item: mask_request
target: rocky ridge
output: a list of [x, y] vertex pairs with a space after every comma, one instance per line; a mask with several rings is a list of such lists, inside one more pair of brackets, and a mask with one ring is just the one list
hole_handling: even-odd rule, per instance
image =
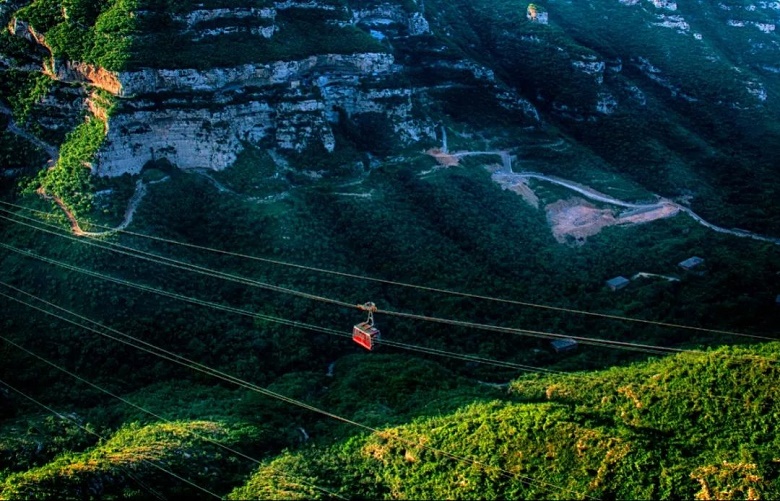
[[[754, 123], [769, 120], [779, 72], [774, 55], [780, 47], [773, 25], [779, 9], [776, 2], [727, 2], [697, 7], [665, 0], [599, 0], [597, 9], [585, 9], [571, 2], [553, 1], [520, 5], [485, 1], [317, 1], [250, 2], [227, 8], [225, 2], [195, 4], [188, 10], [163, 13], [140, 9], [137, 16], [150, 26], [164, 26], [172, 32], [142, 32], [136, 38], [153, 48], [156, 41], [173, 37], [190, 55], [169, 65], [151, 62], [115, 72], [81, 61], [42, 57], [40, 65], [58, 84], [45, 103], [55, 108], [67, 95], [70, 117], [79, 106], [108, 121], [107, 136], [92, 165], [94, 174], [109, 176], [139, 173], [147, 162], [165, 158], [181, 168], [223, 170], [249, 145], [274, 152], [275, 157], [317, 158], [346, 144], [365, 149], [363, 124], [376, 125], [370, 134], [387, 139], [393, 150], [420, 143], [420, 150], [433, 146], [440, 123], [482, 121], [479, 127], [505, 123], [541, 131], [550, 124], [586, 142], [616, 165], [648, 161], [656, 165], [684, 155], [700, 156], [701, 167], [708, 165], [704, 157], [721, 148], [722, 141], [707, 146], [696, 136], [723, 129], [719, 137], [729, 137], [721, 115]], [[363, 38], [356, 48], [318, 43], [294, 47], [309, 30], [324, 26], [328, 35], [341, 31]], [[613, 135], [641, 135], [647, 146], [640, 155], [609, 146]], [[11, 31], [42, 48], [47, 46], [46, 36], [24, 21], [14, 20]], [[262, 48], [248, 57], [220, 61], [214, 48]], [[665, 133], [664, 119], [671, 112], [686, 117], [683, 136]], [[115, 104], [110, 115], [90, 88], [112, 94]], [[211, 59], [195, 61], [202, 48]], [[644, 183], [646, 176], [638, 166], [635, 174]], [[366, 157], [354, 164], [370, 165]], [[679, 188], [677, 180], [664, 188]], [[56, 120], [44, 119], [53, 128]]]
[[[425, 137], [435, 137], [434, 124], [411, 117], [414, 90], [398, 83], [403, 70], [390, 53], [366, 52], [350, 54], [320, 53], [297, 59], [202, 69], [141, 68], [133, 71], [112, 72], [89, 63], [49, 58], [43, 62], [44, 72], [56, 81], [65, 84], [80, 84], [106, 91], [116, 98], [117, 104], [108, 120], [107, 137], [92, 166], [95, 174], [109, 176], [139, 173], [147, 162], [164, 157], [182, 169], [194, 168], [220, 170], [232, 164], [245, 144], [263, 145], [285, 151], [300, 152], [312, 147], [332, 152], [337, 144], [332, 128], [340, 119], [339, 109], [349, 117], [366, 113], [382, 113], [400, 141], [413, 142]], [[180, 33], [195, 42], [212, 37], [239, 33], [243, 37], [274, 38], [282, 28], [276, 24], [277, 13], [282, 10], [297, 9], [320, 11], [324, 17], [333, 16], [332, 23], [342, 26], [359, 25], [377, 38], [410, 37], [428, 34], [431, 28], [421, 12], [408, 12], [398, 5], [388, 3], [352, 11], [346, 22], [343, 8], [320, 2], [298, 2], [286, 1], [262, 8], [200, 8], [170, 16]], [[47, 49], [46, 37], [24, 21], [13, 20], [10, 27], [12, 33]], [[85, 93], [82, 105], [94, 114], [105, 114]], [[142, 10], [137, 13], [140, 18], [152, 17], [152, 13]]]
[[358, 84], [369, 81], [381, 87], [382, 79], [399, 71], [389, 54], [370, 53], [350, 55], [325, 54], [296, 61], [281, 61], [271, 64], [212, 69], [207, 71], [150, 69], [120, 74], [121, 91], [117, 95], [122, 98], [120, 111], [111, 118], [106, 144], [99, 152], [96, 173], [102, 175], [118, 175], [138, 172], [147, 161], [165, 157], [181, 168], [206, 168], [221, 170], [233, 163], [244, 142], [256, 144], [269, 139], [276, 148], [300, 152], [315, 143], [332, 152], [336, 144], [330, 124], [339, 118], [330, 111], [338, 105], [352, 114], [373, 111], [382, 111], [402, 122], [408, 118], [410, 95], [406, 89], [390, 89], [358, 90]]

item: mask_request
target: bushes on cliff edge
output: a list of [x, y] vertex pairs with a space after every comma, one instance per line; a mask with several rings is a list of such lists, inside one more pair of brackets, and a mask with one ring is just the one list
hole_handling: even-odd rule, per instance
[[69, 206], [76, 216], [87, 214], [92, 209], [93, 187], [93, 181], [90, 174], [91, 163], [105, 137], [105, 123], [95, 118], [90, 118], [69, 134], [61, 147], [59, 161], [55, 167], [41, 172], [32, 184], [31, 188], [42, 187], [47, 193], [60, 197], [65, 204]]
[[137, 0], [113, 0], [105, 2], [94, 2], [87, 0], [71, 0], [63, 2], [48, 0], [37, 0], [16, 12], [16, 18], [29, 23], [37, 31], [44, 34], [46, 44], [56, 59], [91, 63], [109, 70], [117, 71], [125, 68], [130, 57], [131, 47], [131, 37], [136, 31], [136, 11], [139, 5]]

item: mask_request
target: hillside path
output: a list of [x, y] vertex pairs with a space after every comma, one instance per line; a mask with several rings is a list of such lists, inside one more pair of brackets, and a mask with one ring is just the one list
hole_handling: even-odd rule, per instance
[[744, 230], [723, 228], [707, 221], [689, 208], [667, 199], [657, 196], [658, 201], [653, 203], [634, 203], [621, 200], [581, 184], [554, 176], [547, 175], [537, 172], [528, 171], [513, 172], [511, 155], [507, 151], [501, 150], [494, 151], [460, 151], [449, 154], [458, 159], [468, 156], [493, 155], [499, 156], [502, 160], [502, 170], [493, 174], [497, 177], [510, 181], [516, 180], [521, 181], [529, 179], [537, 179], [549, 182], [572, 190], [592, 200], [625, 208], [642, 210], [669, 209], [676, 209], [687, 214], [698, 223], [716, 232], [780, 245], [780, 238], [767, 236]]
[[[99, 232], [87, 231], [83, 230], [74, 214], [66, 205], [63, 200], [55, 195], [49, 195], [41, 188], [37, 189], [37, 193], [44, 198], [55, 202], [65, 214], [69, 221], [73, 234], [77, 236], [87, 236], [92, 237], [107, 236], [127, 228], [132, 222], [136, 209], [146, 194], [147, 190], [145, 185], [141, 179], [136, 182], [136, 188], [126, 208], [122, 222], [114, 228]], [[155, 182], [162, 182], [168, 179], [167, 177]]]

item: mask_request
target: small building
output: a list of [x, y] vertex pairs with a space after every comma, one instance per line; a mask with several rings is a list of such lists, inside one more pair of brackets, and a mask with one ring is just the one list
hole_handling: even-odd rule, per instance
[[619, 276], [606, 281], [606, 285], [612, 290], [615, 291], [623, 288], [627, 286], [630, 282], [628, 279], [622, 276]]
[[776, 298], [776, 305], [779, 306], [780, 306], [780, 294], [778, 294]]
[[556, 353], [561, 353], [575, 350], [579, 344], [574, 339], [568, 338], [553, 340], [550, 344]]
[[700, 266], [704, 263], [704, 259], [696, 256], [693, 256], [679, 263], [680, 267], [687, 271], [690, 271]]

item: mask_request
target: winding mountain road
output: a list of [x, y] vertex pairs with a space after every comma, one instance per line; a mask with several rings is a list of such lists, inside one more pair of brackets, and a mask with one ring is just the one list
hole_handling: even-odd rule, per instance
[[780, 245], [780, 238], [766, 236], [744, 230], [737, 230], [720, 227], [707, 221], [693, 211], [689, 208], [669, 200], [661, 198], [657, 203], [651, 204], [637, 204], [623, 201], [569, 181], [536, 173], [519, 173], [514, 175], [523, 178], [533, 178], [542, 180], [562, 186], [577, 192], [593, 200], [628, 208], [641, 209], [647, 209], [649, 210], [671, 206], [687, 214], [693, 219], [700, 224], [715, 232], [772, 243], [776, 245]]
[[[136, 209], [146, 194], [146, 186], [141, 179], [136, 182], [136, 188], [127, 206], [122, 222], [114, 228], [99, 232], [87, 231], [83, 230], [74, 214], [66, 205], [63, 200], [55, 195], [49, 195], [41, 188], [37, 189], [37, 193], [44, 198], [55, 202], [65, 214], [70, 223], [71, 229], [74, 235], [79, 236], [97, 237], [110, 235], [119, 231], [126, 229], [132, 222]], [[154, 184], [167, 180], [167, 177], [149, 184]]]
[[651, 210], [671, 207], [685, 213], [700, 224], [716, 232], [780, 245], [780, 238], [767, 236], [743, 230], [723, 228], [707, 221], [689, 208], [667, 199], [659, 197], [657, 202], [648, 204], [634, 203], [624, 201], [605, 194], [586, 186], [564, 179], [535, 172], [514, 172], [512, 168], [512, 161], [511, 156], [507, 151], [500, 150], [496, 151], [463, 151], [452, 153], [454, 157], [459, 158], [484, 155], [499, 156], [502, 160], [502, 170], [494, 175], [509, 181], [517, 180], [536, 179], [552, 183], [574, 191], [592, 200], [630, 209], [642, 209]]
[[[685, 213], [700, 224], [716, 232], [744, 238], [748, 238], [780, 245], [780, 238], [766, 236], [744, 230], [723, 228], [709, 222], [704, 219], [689, 208], [667, 199], [658, 196], [658, 202], [647, 204], [627, 202], [605, 194], [586, 186], [564, 179], [536, 172], [514, 172], [512, 168], [512, 157], [507, 151], [462, 151], [451, 154], [458, 159], [468, 156], [477, 156], [484, 155], [499, 156], [502, 160], [502, 170], [493, 174], [498, 178], [502, 178], [508, 181], [523, 181], [529, 179], [537, 179], [561, 186], [576, 192], [591, 200], [630, 209], [651, 210], [666, 208], [673, 208]], [[102, 236], [123, 230], [131, 223], [136, 209], [146, 193], [146, 186], [141, 179], [136, 182], [136, 189], [128, 205], [122, 222], [115, 229], [99, 232], [88, 232], [83, 230], [73, 214], [59, 198], [49, 195], [39, 190], [39, 194], [56, 202], [66, 214], [70, 221], [73, 233], [77, 235], [90, 236]], [[222, 186], [214, 179], [206, 175], [220, 191], [230, 190]], [[443, 131], [443, 137], [446, 137], [446, 131]], [[157, 182], [168, 180], [165, 178]], [[1, 108], [0, 112], [6, 113]], [[444, 146], [446, 152], [446, 142]]]

